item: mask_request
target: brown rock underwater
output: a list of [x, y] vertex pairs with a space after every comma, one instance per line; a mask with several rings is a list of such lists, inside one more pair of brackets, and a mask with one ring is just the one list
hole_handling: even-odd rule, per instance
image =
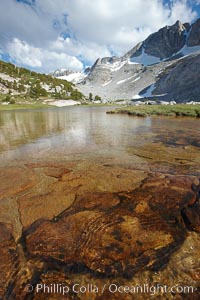
[[[168, 285], [172, 279], [166, 279], [171, 273], [183, 283], [192, 281], [196, 289], [191, 299], [198, 299], [198, 288], [200, 277], [200, 267], [198, 247], [200, 246], [199, 232], [200, 228], [199, 211], [199, 204], [200, 186], [198, 177], [177, 176], [158, 173], [150, 173], [139, 184], [135, 181], [135, 189], [122, 192], [95, 192], [85, 191], [75, 195], [74, 201], [64, 210], [55, 216], [51, 217], [47, 214], [42, 219], [38, 219], [28, 226], [22, 221], [22, 235], [16, 244], [11, 234], [4, 224], [1, 225], [1, 243], [8, 243], [9, 252], [4, 248], [0, 249], [2, 261], [5, 265], [1, 283], [1, 291], [2, 299], [59, 299], [119, 299], [148, 299], [148, 295], [121, 294], [117, 292], [113, 294], [106, 290], [102, 293], [76, 293], [71, 290], [67, 295], [42, 293], [38, 294], [35, 289], [37, 285], [42, 283], [49, 285], [55, 282], [64, 284], [72, 287], [75, 282], [86, 285], [86, 281], [101, 286], [106, 283], [119, 282], [130, 286], [145, 282], [162, 282], [162, 277]], [[188, 259], [188, 250], [194, 261], [192, 268], [179, 271], [181, 262]], [[55, 169], [55, 176], [58, 184], [64, 180], [59, 177], [70, 173], [67, 168]], [[44, 172], [54, 176], [53, 168], [42, 166]], [[172, 299], [167, 295], [157, 294], [158, 299]], [[183, 295], [175, 294], [176, 299], [188, 299]], [[33, 288], [30, 293], [26, 286], [31, 284]], [[20, 203], [20, 213], [23, 214], [23, 207]], [[54, 189], [50, 193], [55, 193], [55, 182], [53, 182]], [[188, 239], [190, 239], [189, 248], [187, 251]], [[22, 204], [24, 195], [20, 200]]]

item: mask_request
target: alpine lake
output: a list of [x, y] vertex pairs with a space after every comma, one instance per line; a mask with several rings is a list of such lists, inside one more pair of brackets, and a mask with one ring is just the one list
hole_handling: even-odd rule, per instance
[[157, 299], [199, 299], [200, 295], [200, 133], [200, 119], [187, 117], [165, 117], [161, 116], [141, 117], [118, 114], [106, 114], [111, 108], [104, 106], [95, 107], [77, 106], [76, 107], [50, 108], [27, 110], [0, 111], [0, 239], [2, 247], [0, 249], [0, 299], [60, 299], [102, 300]]

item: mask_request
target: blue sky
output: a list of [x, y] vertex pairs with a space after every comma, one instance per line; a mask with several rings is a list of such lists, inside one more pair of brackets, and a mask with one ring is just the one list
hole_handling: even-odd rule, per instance
[[143, 40], [151, 33], [166, 25], [172, 25], [178, 20], [185, 22], [194, 22], [200, 15], [200, 0], [92, 0], [0, 0], [0, 58], [31, 69], [41, 72], [49, 72], [59, 68], [65, 68], [75, 70], [82, 70], [85, 66], [93, 64], [98, 57], [124, 54], [139, 42]]

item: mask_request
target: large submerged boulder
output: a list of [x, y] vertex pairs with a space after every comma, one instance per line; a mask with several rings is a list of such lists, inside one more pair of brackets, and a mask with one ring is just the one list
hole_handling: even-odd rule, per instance
[[85, 196], [77, 198], [74, 205], [51, 221], [47, 220], [40, 221], [39, 223], [29, 227], [24, 234], [27, 250], [30, 257], [39, 258], [47, 262], [51, 262], [66, 264], [82, 264], [92, 271], [109, 276], [119, 276], [130, 277], [136, 272], [143, 269], [158, 270], [164, 267], [167, 263], [172, 253], [177, 250], [186, 238], [187, 229], [194, 230], [199, 229], [199, 220], [193, 211], [194, 219], [191, 214], [188, 218], [192, 219], [192, 227], [188, 228], [188, 225], [182, 213], [185, 209], [188, 216], [190, 210], [194, 210], [199, 207], [198, 200], [198, 190], [197, 186], [191, 188], [192, 182], [185, 177], [181, 177], [176, 178], [168, 176], [163, 178], [153, 177], [143, 182], [140, 187], [133, 191], [121, 193], [103, 193], [89, 194]]

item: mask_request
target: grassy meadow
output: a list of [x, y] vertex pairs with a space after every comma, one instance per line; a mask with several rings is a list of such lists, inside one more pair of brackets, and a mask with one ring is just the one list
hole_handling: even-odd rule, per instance
[[107, 113], [116, 114], [126, 114], [134, 116], [138, 116], [145, 117], [154, 115], [167, 116], [185, 116], [196, 117], [200, 117], [200, 104], [198, 105], [194, 105], [179, 104], [175, 105], [148, 105], [130, 106], [118, 108], [112, 111], [108, 111]]

